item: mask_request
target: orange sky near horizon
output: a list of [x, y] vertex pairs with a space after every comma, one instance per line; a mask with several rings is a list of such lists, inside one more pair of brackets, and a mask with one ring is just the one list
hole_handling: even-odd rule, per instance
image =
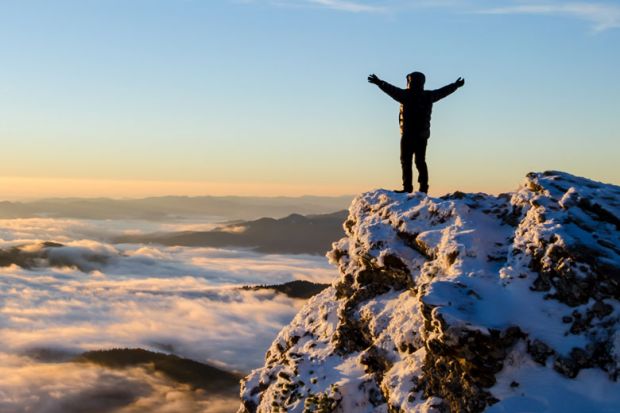
[[[315, 195], [335, 196], [348, 194], [342, 186], [334, 185], [314, 185], [310, 184], [298, 185], [271, 182], [263, 183], [218, 182], [196, 181], [129, 180], [63, 178], [33, 177], [0, 177], [0, 201], [31, 200], [44, 198], [63, 197], [77, 197], [84, 198], [99, 197], [122, 198], [138, 198], [154, 196], [179, 195], [184, 196], [202, 196], [206, 195], [217, 196], [290, 196]], [[365, 190], [360, 186], [356, 193]]]
[[[238, 182], [179, 181], [145, 180], [80, 179], [75, 178], [28, 177], [0, 177], [0, 201], [25, 201], [46, 198], [63, 198], [68, 197], [91, 198], [98, 197], [121, 198], [137, 198], [174, 195], [187, 196], [259, 196], [272, 197], [283, 196], [292, 197], [308, 195], [329, 196], [353, 195], [381, 187], [378, 183], [361, 183], [357, 185], [302, 184], [296, 185], [286, 183], [264, 182], [252, 182], [248, 183]], [[430, 194], [436, 197], [455, 190], [439, 186], [431, 188]], [[490, 193], [495, 193], [517, 189], [519, 181], [513, 183], [512, 188], [496, 188]], [[473, 187], [462, 190], [477, 191]], [[398, 186], [396, 180], [394, 187]]]
[[[366, 176], [364, 180], [347, 179], [341, 180], [335, 179], [333, 184], [321, 179], [308, 182], [290, 183], [290, 181], [244, 181], [168, 180], [122, 179], [20, 176], [0, 176], [0, 201], [27, 201], [48, 198], [139, 198], [163, 196], [244, 196], [267, 197], [334, 196], [355, 196], [361, 193], [378, 189], [399, 190], [398, 170], [394, 170], [391, 185], [386, 183], [384, 176]], [[529, 168], [518, 171], [505, 172], [472, 179], [451, 169], [438, 169], [431, 175], [435, 180], [430, 185], [429, 196], [440, 196], [457, 191], [463, 192], [497, 194], [516, 191], [524, 181], [528, 172], [542, 172], [546, 170], [556, 170], [610, 184], [615, 184], [613, 174], [605, 170], [572, 170], [568, 168], [538, 168], [533, 164]]]

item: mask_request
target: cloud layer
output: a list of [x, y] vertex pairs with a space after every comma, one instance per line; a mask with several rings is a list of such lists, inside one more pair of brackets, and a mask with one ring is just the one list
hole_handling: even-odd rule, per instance
[[[269, 290], [240, 290], [240, 286], [251, 284], [276, 284], [298, 279], [330, 283], [336, 275], [323, 257], [307, 256], [265, 255], [243, 250], [112, 244], [94, 238], [104, 223], [76, 220], [26, 219], [0, 222], [0, 250], [5, 252], [0, 272], [0, 393], [5, 404], [0, 406], [2, 412], [72, 412], [70, 406], [92, 401], [92, 412], [126, 412], [205, 411], [230, 411], [231, 400], [216, 400], [138, 369], [114, 371], [99, 367], [66, 362], [83, 351], [121, 347], [136, 347], [167, 352], [234, 371], [245, 372], [262, 364], [264, 353], [279, 330], [293, 318], [303, 302]], [[133, 230], [129, 222], [119, 226], [108, 225], [107, 232]], [[24, 268], [23, 261], [9, 262], [20, 254], [29, 256], [31, 265]], [[106, 408], [96, 402], [107, 398], [118, 402], [118, 406]]]

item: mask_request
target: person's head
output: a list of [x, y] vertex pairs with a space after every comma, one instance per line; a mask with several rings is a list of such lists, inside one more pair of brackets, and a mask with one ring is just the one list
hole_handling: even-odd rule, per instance
[[407, 75], [407, 88], [413, 89], [416, 90], [423, 90], [424, 88], [425, 80], [425, 76], [423, 73], [419, 72], [413, 72]]

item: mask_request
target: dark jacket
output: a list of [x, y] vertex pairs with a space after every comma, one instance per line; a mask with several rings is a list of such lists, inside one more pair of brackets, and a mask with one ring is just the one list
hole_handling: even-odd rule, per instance
[[457, 90], [458, 86], [454, 83], [448, 85], [436, 90], [426, 90], [418, 91], [411, 89], [402, 89], [392, 85], [382, 80], [378, 85], [380, 89], [401, 104], [400, 109], [399, 121], [402, 136], [422, 137], [427, 138], [430, 136], [430, 128], [432, 109], [433, 103], [449, 95]]

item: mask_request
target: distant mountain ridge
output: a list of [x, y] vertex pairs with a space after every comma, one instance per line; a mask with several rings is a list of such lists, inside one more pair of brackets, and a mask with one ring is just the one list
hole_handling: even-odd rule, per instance
[[[190, 231], [124, 235], [119, 235], [108, 240], [113, 243], [159, 244], [166, 246], [177, 246], [251, 249], [256, 252], [278, 254], [299, 254], [322, 255], [329, 250], [333, 241], [342, 237], [344, 233], [342, 222], [347, 214], [346, 210], [330, 214], [305, 216], [297, 214], [292, 214], [282, 219], [264, 218], [253, 221], [244, 221], [233, 224], [224, 224], [218, 230], [206, 231]], [[69, 245], [53, 241], [36, 241], [0, 247], [0, 268], [15, 265], [25, 269], [54, 268], [73, 268], [83, 272], [102, 270], [107, 266], [125, 258], [120, 250], [114, 247], [94, 249], [81, 245]]]
[[125, 235], [117, 237], [112, 241], [116, 243], [154, 243], [171, 246], [210, 247], [230, 247], [253, 248], [256, 252], [269, 253], [292, 254], [325, 254], [329, 249], [333, 241], [341, 238], [344, 234], [342, 223], [347, 215], [347, 211], [343, 210], [334, 213], [318, 215], [307, 215], [293, 214], [281, 219], [266, 218], [222, 226], [219, 230], [207, 231], [189, 231], [135, 235]]
[[176, 219], [203, 217], [216, 217], [222, 220], [255, 219], [262, 217], [280, 218], [293, 213], [308, 214], [322, 214], [347, 208], [353, 197], [348, 195], [335, 197], [321, 196], [283, 197], [203, 196], [198, 197], [176, 196], [153, 197], [136, 199], [86, 198], [58, 198], [24, 202], [0, 201], [0, 219], [41, 217], [91, 219], [137, 219], [158, 221]]

